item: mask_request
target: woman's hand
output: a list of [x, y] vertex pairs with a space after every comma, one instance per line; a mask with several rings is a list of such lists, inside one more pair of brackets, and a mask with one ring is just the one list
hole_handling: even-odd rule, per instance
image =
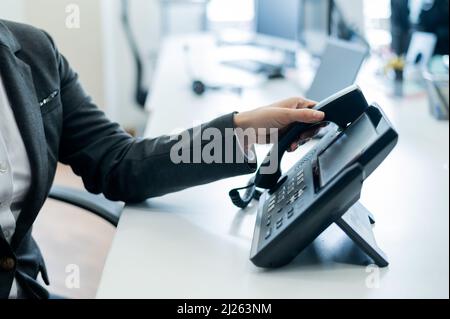
[[268, 129], [277, 129], [282, 130], [286, 128], [291, 124], [296, 122], [313, 123], [322, 121], [325, 115], [323, 112], [312, 110], [310, 108], [314, 107], [317, 103], [301, 98], [292, 98], [264, 107], [256, 109], [252, 111], [240, 113], [235, 115], [235, 123], [236, 127], [244, 129], [252, 128], [255, 129], [263, 128]]
[[[264, 107], [247, 112], [235, 114], [234, 120], [236, 128], [240, 128], [244, 130], [251, 129], [257, 130], [260, 129], [265, 129], [268, 134], [270, 129], [278, 129], [280, 135], [293, 123], [299, 122], [308, 123], [314, 123], [321, 122], [326, 115], [322, 112], [310, 109], [316, 105], [316, 103], [302, 98], [292, 98]], [[267, 134], [263, 136], [259, 135], [256, 141], [247, 141], [245, 146], [249, 147], [254, 143], [267, 143]], [[290, 148], [295, 149], [294, 145]]]

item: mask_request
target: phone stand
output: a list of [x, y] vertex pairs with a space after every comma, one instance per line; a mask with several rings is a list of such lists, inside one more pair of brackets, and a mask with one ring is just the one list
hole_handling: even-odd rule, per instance
[[359, 202], [358, 202], [348, 210], [336, 223], [355, 243], [358, 246], [369, 256], [373, 259], [376, 265], [380, 267], [387, 267], [389, 264], [386, 254], [378, 247], [373, 233], [372, 226], [375, 222], [373, 215]]

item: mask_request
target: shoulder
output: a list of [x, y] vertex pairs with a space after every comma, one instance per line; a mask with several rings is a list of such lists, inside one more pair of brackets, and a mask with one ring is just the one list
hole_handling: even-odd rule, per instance
[[0, 20], [0, 27], [6, 30], [0, 30], [0, 32], [4, 32], [8, 33], [7, 37], [10, 38], [10, 42], [13, 43], [15, 53], [17, 57], [29, 65], [36, 81], [39, 82], [47, 78], [51, 78], [58, 79], [59, 75], [59, 70], [60, 56], [51, 37], [44, 31], [35, 27], [25, 24], [10, 21]]
[[20, 47], [22, 51], [32, 51], [37, 54], [49, 50], [54, 51], [54, 46], [53, 42], [49, 36], [46, 32], [30, 25], [9, 21], [4, 20], [0, 20], [0, 23], [4, 25], [8, 30], [14, 39]]

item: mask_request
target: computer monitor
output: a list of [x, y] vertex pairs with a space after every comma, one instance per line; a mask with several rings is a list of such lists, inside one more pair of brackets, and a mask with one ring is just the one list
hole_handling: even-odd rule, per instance
[[363, 63], [369, 52], [367, 47], [346, 41], [329, 38], [325, 51], [321, 59], [321, 63], [317, 71], [312, 84], [306, 94], [306, 98], [317, 101], [321, 101], [339, 91], [355, 83], [355, 81]]
[[301, 24], [301, 0], [256, 0], [255, 6], [256, 12], [255, 20], [256, 28], [256, 40], [257, 44], [270, 46], [288, 51], [294, 51], [298, 48], [299, 44]]

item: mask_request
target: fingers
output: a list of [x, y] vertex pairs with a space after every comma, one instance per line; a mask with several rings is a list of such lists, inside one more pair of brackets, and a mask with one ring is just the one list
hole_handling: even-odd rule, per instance
[[302, 104], [299, 108], [314, 108], [312, 107], [316, 106], [317, 102], [309, 100], [303, 99]]
[[302, 134], [293, 142], [291, 144], [289, 150], [288, 148], [288, 152], [292, 152], [296, 151], [299, 147], [304, 145], [312, 140], [312, 138], [320, 131], [318, 130], [313, 130]]
[[298, 97], [294, 97], [280, 102], [276, 104], [275, 105], [275, 106], [288, 109], [296, 109], [311, 108], [315, 106], [316, 102], [302, 98]]
[[288, 151], [289, 152], [295, 152], [299, 147], [299, 143], [292, 143], [289, 148]]
[[295, 110], [289, 110], [288, 115], [291, 123], [297, 122], [308, 123], [316, 123], [321, 121], [325, 118], [325, 114], [324, 112], [308, 109], [299, 109]]
[[282, 108], [291, 109], [297, 109], [301, 99], [299, 98], [290, 98], [288, 99], [275, 104], [275, 106]]

